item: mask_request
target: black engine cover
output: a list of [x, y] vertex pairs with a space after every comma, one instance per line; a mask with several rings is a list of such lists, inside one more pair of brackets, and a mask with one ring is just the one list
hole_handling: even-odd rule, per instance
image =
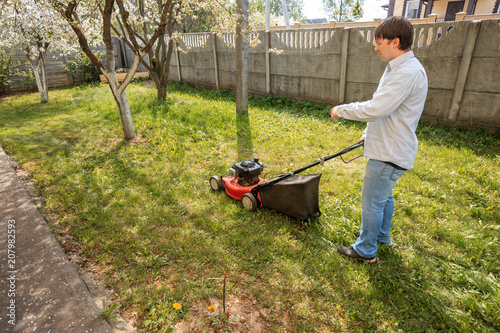
[[258, 177], [262, 171], [265, 166], [261, 163], [260, 163], [258, 157], [253, 160], [246, 160], [233, 164], [232, 169], [234, 170], [236, 179], [238, 177], [245, 179], [248, 183], [252, 183], [258, 181]]

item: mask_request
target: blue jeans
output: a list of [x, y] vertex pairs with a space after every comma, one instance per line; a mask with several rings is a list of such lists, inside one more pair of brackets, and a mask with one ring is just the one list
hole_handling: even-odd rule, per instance
[[362, 209], [361, 233], [352, 248], [361, 256], [367, 258], [372, 258], [376, 256], [377, 250], [377, 242], [390, 244], [390, 231], [394, 207], [394, 203], [392, 191], [397, 180], [403, 175], [405, 171], [397, 169], [383, 162], [375, 160], [369, 160], [366, 168], [361, 196]]

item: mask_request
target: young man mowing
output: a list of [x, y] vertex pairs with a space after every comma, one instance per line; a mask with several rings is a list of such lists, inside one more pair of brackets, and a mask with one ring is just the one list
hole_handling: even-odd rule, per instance
[[376, 51], [383, 62], [388, 62], [386, 69], [371, 100], [340, 105], [332, 108], [330, 112], [332, 121], [336, 121], [337, 117], [353, 120], [367, 122], [367, 127], [361, 139], [364, 143], [364, 156], [368, 158], [361, 195], [362, 207], [361, 230], [355, 243], [351, 246], [338, 246], [338, 252], [348, 258], [370, 262], [376, 262], [377, 243], [391, 244], [390, 231], [394, 207], [392, 192], [396, 182], [408, 169], [412, 168], [416, 157], [418, 142], [415, 132], [425, 104], [428, 87], [426, 72], [411, 50], [413, 39], [413, 27], [409, 21], [401, 17], [390, 17], [379, 24], [375, 31]]

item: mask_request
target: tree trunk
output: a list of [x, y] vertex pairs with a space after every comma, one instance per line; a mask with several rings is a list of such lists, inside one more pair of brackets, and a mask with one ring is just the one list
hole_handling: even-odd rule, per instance
[[[91, 49], [86, 36], [82, 29], [81, 21], [76, 12], [79, 2], [77, 1], [72, 1], [67, 4], [60, 1], [52, 0], [51, 2], [54, 7], [67, 21], [75, 33], [82, 49], [95, 66], [100, 69], [107, 79], [119, 110], [125, 139], [130, 140], [134, 138], [135, 134], [129, 105], [125, 93], [125, 89], [131, 81], [142, 59], [149, 51], [160, 36], [163, 36], [167, 20], [167, 15], [171, 7], [173, 0], [167, 0], [161, 11], [161, 17], [158, 26], [150, 40], [146, 42], [143, 47], [139, 46], [130, 21], [128, 20], [129, 14], [123, 1], [119, 0], [105, 0], [103, 3], [104, 7], [100, 7], [102, 18], [102, 35], [106, 50], [106, 66], [102, 64]], [[120, 85], [116, 77], [114, 53], [111, 30], [115, 3], [118, 6], [120, 18], [127, 32], [130, 41], [133, 45], [135, 52], [134, 60], [126, 76]]]
[[135, 137], [134, 128], [130, 108], [126, 97], [125, 90], [120, 93], [115, 91], [111, 89], [119, 110], [121, 122], [125, 140], [131, 140]]
[[[40, 62], [39, 60], [35, 61], [30, 58], [27, 54], [27, 58], [34, 75], [38, 91], [40, 95], [41, 101], [43, 103], [49, 102], [48, 92], [46, 80], [46, 76], [44, 74], [43, 76], [44, 71], [42, 71], [42, 76], [40, 76]], [[43, 82], [43, 81], [45, 80], [45, 86]]]
[[[125, 140], [129, 140], [133, 139], [135, 135], [134, 128], [129, 105], [126, 97], [125, 90], [131, 81], [144, 55], [144, 52], [136, 52], [134, 59], [124, 80], [120, 83], [118, 82], [115, 70], [114, 69], [114, 57], [107, 57], [111, 60], [109, 66], [107, 63], [107, 69], [101, 66], [101, 71], [108, 80], [109, 85], [118, 107]], [[106, 51], [110, 53], [114, 53], [112, 47], [111, 50]]]
[[237, 23], [236, 32], [236, 81], [236, 112], [241, 115], [248, 112], [248, 44], [245, 40], [245, 35], [241, 32], [246, 30], [247, 25], [248, 27], [248, 0], [237, 0], [237, 7], [238, 13], [242, 15], [241, 21]]
[[[142, 65], [146, 68], [154, 82], [157, 90], [157, 98], [160, 100], [165, 100], [167, 95], [167, 89], [170, 66], [170, 62], [174, 45], [172, 36], [173, 32], [173, 21], [169, 20], [167, 25], [168, 43], [165, 38], [164, 34], [160, 35], [157, 41], [157, 44], [153, 53], [153, 48], [148, 52], [149, 57], [147, 62], [143, 57], [141, 60]], [[129, 43], [128, 44], [133, 50], [133, 45]]]
[[[157, 87], [157, 98], [161, 100], [165, 100], [166, 99], [167, 91], [167, 84], [166, 82], [164, 83], [161, 82]], [[165, 81], [167, 80], [162, 80]]]
[[150, 74], [151, 78], [152, 78], [154, 83], [157, 90], [157, 98], [160, 100], [165, 100], [167, 95], [168, 75], [168, 69], [166, 75], [163, 71], [155, 72], [151, 71]]
[[42, 75], [41, 76], [42, 89], [43, 93], [42, 102], [49, 102], [48, 87], [48, 81], [46, 73], [45, 58], [45, 52], [41, 52], [40, 55], [40, 67]]

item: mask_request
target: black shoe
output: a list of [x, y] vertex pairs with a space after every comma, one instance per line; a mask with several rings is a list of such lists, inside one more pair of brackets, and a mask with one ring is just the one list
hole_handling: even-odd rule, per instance
[[374, 263], [376, 262], [376, 258], [375, 257], [371, 258], [365, 258], [360, 256], [352, 247], [353, 246], [344, 247], [346, 246], [338, 246], [337, 251], [338, 249], [339, 254], [350, 259], [353, 259], [363, 261], [370, 263]]

